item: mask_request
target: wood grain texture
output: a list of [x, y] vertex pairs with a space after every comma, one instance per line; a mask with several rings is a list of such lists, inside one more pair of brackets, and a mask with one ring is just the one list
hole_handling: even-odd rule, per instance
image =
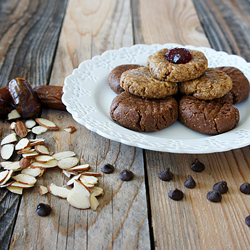
[[204, 34], [195, 10], [192, 1], [179, 0], [177, 1], [167, 1], [159, 0], [155, 1], [145, 0], [137, 0], [132, 2], [133, 10], [133, 20], [135, 43], [142, 43], [149, 44], [158, 43], [162, 44], [170, 42], [173, 43], [177, 43], [185, 45], [187, 44], [191, 44], [195, 46], [210, 46]]
[[[250, 165], [249, 147], [224, 153], [197, 155], [188, 155], [145, 151], [145, 162], [147, 170], [151, 209], [154, 243], [155, 249], [249, 249], [249, 229], [245, 224], [245, 217], [250, 214], [250, 205], [248, 197], [240, 192], [239, 188], [242, 183], [249, 181]], [[140, 0], [138, 5], [134, 3], [140, 14], [133, 19], [134, 23], [136, 43], [158, 43], [175, 42], [181, 44], [192, 44], [196, 46], [209, 46], [208, 41], [201, 29], [192, 1], [161, 1], [153, 2]], [[206, 32], [210, 41], [216, 40], [221, 48], [229, 52], [234, 51], [247, 58], [249, 50], [241, 49], [246, 46], [243, 41], [237, 40], [237, 46], [233, 34], [229, 32], [230, 22], [225, 26], [222, 19], [216, 22], [221, 23], [221, 28], [214, 33]], [[208, 201], [206, 195], [212, 188], [215, 183], [223, 180], [228, 181], [229, 192], [223, 196], [222, 203], [216, 204]], [[249, 27], [245, 13], [237, 11], [243, 7], [236, 6], [235, 1], [220, 1], [225, 7], [231, 8], [230, 17], [233, 23], [237, 15], [241, 17]], [[196, 9], [209, 29], [216, 29], [215, 20], [208, 20], [213, 15], [206, 10]], [[174, 174], [174, 180], [169, 182], [162, 182], [157, 175], [168, 166]], [[168, 192], [175, 188], [181, 189], [185, 195], [183, 200], [177, 202], [168, 198]], [[190, 166], [197, 157], [205, 164], [206, 170], [200, 174], [191, 171]], [[197, 188], [190, 190], [184, 187], [184, 182], [190, 173], [197, 182]], [[214, 1], [214, 12], [219, 13], [218, 3]], [[194, 1], [204, 6], [212, 1]], [[225, 38], [226, 37], [234, 50], [229, 50]], [[240, 37], [249, 36], [242, 29]], [[234, 30], [236, 31], [238, 26], [235, 25]]]
[[[0, 0], [0, 21], [1, 25], [0, 34], [0, 71], [1, 77], [0, 82], [0, 86], [6, 86], [11, 79], [20, 76], [29, 80], [32, 85], [42, 85], [47, 83], [49, 77], [57, 43], [61, 25], [66, 7], [67, 1], [51, 1], [7, 0]], [[0, 250], [8, 249], [19, 207], [21, 196], [10, 193], [6, 190], [0, 189], [0, 241]], [[9, 126], [10, 122], [6, 122], [1, 119], [0, 126], [3, 133], [2, 137], [10, 133]], [[15, 160], [19, 158], [15, 155], [11, 160]], [[48, 39], [50, 43], [45, 43]], [[60, 7], [60, 12], [57, 11]]]
[[[142, 150], [124, 145], [105, 139], [74, 122], [70, 114], [62, 111], [43, 111], [42, 116], [52, 120], [60, 127], [59, 131], [45, 135], [47, 144], [52, 152], [59, 152], [65, 150], [74, 150], [83, 163], [89, 163], [93, 171], [101, 172], [101, 167], [106, 163], [114, 164], [117, 170], [111, 175], [104, 175], [100, 180], [99, 185], [105, 189], [105, 195], [99, 199], [101, 205], [96, 212], [89, 210], [83, 211], [73, 208], [64, 200], [48, 195], [41, 197], [35, 189], [26, 192], [21, 203], [16, 225], [10, 249], [38, 249], [150, 249], [150, 244], [143, 158]], [[130, 1], [83, 1], [71, 0], [68, 5], [56, 56], [50, 84], [55, 85], [62, 85], [65, 77], [84, 60], [89, 59], [109, 49], [119, 48], [125, 46], [131, 46], [133, 42], [130, 6]], [[53, 182], [59, 185], [65, 184], [66, 180], [59, 170], [48, 171], [38, 182], [47, 185]], [[40, 202], [45, 202], [51, 204], [53, 211], [52, 217], [42, 218], [35, 215], [36, 205]], [[119, 172], [126, 168], [132, 169], [136, 178], [127, 183], [122, 181], [118, 178]], [[77, 131], [72, 136], [61, 129], [70, 125], [76, 127]]]
[[225, 51], [231, 54], [236, 54], [241, 56], [250, 62], [250, 16], [249, 17], [250, 9], [250, 5], [248, 0], [226, 0], [222, 1], [210, 0], [207, 1], [203, 0], [193, 0], [195, 6], [201, 23], [211, 45], [214, 49], [219, 50]]
[[49, 78], [57, 44], [61, 26], [67, 4], [67, 0], [46, 0], [42, 1], [36, 0], [1, 0], [0, 3], [1, 12], [0, 19], [1, 26], [0, 35], [0, 73], [1, 77], [0, 82], [0, 86], [6, 86], [11, 79], [19, 76], [27, 79], [33, 86], [46, 85]]

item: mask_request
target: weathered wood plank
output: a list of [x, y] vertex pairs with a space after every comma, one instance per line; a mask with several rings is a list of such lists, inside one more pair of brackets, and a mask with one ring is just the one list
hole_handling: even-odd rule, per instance
[[[19, 76], [28, 79], [33, 86], [46, 84], [49, 78], [54, 55], [57, 44], [61, 26], [67, 4], [67, 1], [62, 0], [58, 1], [51, 1], [7, 0], [0, 0], [0, 21], [1, 25], [0, 34], [0, 71], [1, 77], [0, 82], [0, 86], [6, 86], [11, 79]], [[8, 190], [0, 189], [0, 229], [0, 249], [8, 249], [20, 201], [20, 196], [6, 191]], [[5, 122], [1, 119], [0, 126], [4, 136], [10, 133], [9, 128], [9, 122]], [[17, 159], [15, 155], [12, 160]], [[57, 11], [60, 7], [61, 11]], [[50, 43], [46, 43], [49, 39]]]
[[[250, 180], [249, 147], [244, 148], [223, 153], [198, 155], [191, 155], [164, 153], [149, 151], [145, 151], [145, 157], [148, 177], [154, 242], [156, 249], [247, 249], [250, 241], [249, 230], [244, 221], [246, 216], [250, 214], [250, 200], [239, 191], [240, 184]], [[203, 32], [191, 1], [160, 1], [154, 2], [145, 0], [139, 2], [137, 9], [138, 14], [134, 21], [136, 43], [159, 43], [174, 42], [182, 44], [192, 44], [196, 46], [210, 46]], [[229, 52], [238, 53], [244, 57], [248, 57], [249, 51], [245, 49], [244, 39], [240, 41], [239, 37], [245, 37], [249, 35], [244, 33], [241, 27], [245, 25], [245, 30], [249, 29], [248, 17], [244, 12], [242, 6], [249, 7], [244, 0], [236, 6], [236, 1], [224, 1], [219, 3], [224, 5], [223, 13], [228, 13], [232, 21], [241, 18], [244, 23], [240, 28], [240, 35], [230, 31], [230, 23], [224, 24], [220, 12], [217, 8], [218, 4], [214, 2], [211, 8], [211, 1], [194, 1], [204, 7], [197, 8], [205, 29], [215, 30], [217, 32], [207, 32], [209, 40], [216, 49], [223, 49]], [[224, 195], [221, 203], [215, 204], [208, 201], [205, 194], [212, 189], [213, 184], [222, 180], [228, 181], [229, 193]], [[177, 202], [168, 198], [168, 192], [174, 188], [180, 188], [185, 194], [184, 200]], [[206, 170], [201, 173], [194, 173], [189, 167], [197, 156], [205, 164]], [[158, 178], [158, 174], [168, 166], [175, 175], [173, 181], [163, 182]], [[184, 182], [190, 173], [197, 182], [197, 187], [191, 191], [184, 187]], [[225, 11], [226, 6], [230, 8], [230, 12]], [[237, 31], [237, 27], [235, 23], [233, 30]], [[215, 26], [220, 24], [220, 30]], [[208, 13], [212, 9], [215, 13]]]
[[250, 10], [250, 6], [249, 1], [245, 0], [239, 0], [235, 1], [231, 0], [224, 1], [208, 0], [210, 1], [198, 0], [193, 0], [195, 6], [201, 23], [204, 30], [212, 47], [217, 50], [222, 50], [227, 52], [231, 54], [238, 54], [250, 62], [250, 53], [249, 49], [250, 45], [250, 18], [249, 14]]
[[[100, 199], [100, 206], [96, 212], [90, 210], [80, 211], [68, 205], [67, 201], [48, 195], [41, 197], [35, 189], [26, 192], [21, 203], [12, 242], [11, 249], [29, 248], [42, 249], [150, 249], [150, 243], [145, 185], [143, 157], [142, 150], [117, 143], [103, 138], [76, 123], [67, 112], [47, 111], [41, 115], [54, 121], [61, 128], [58, 132], [46, 134], [46, 141], [51, 151], [57, 152], [70, 149], [76, 152], [82, 163], [86, 162], [91, 165], [92, 170], [100, 172], [102, 166], [106, 163], [114, 164], [117, 170], [111, 175], [104, 175], [100, 180], [99, 185], [105, 189], [105, 195]], [[64, 79], [67, 75], [72, 73], [73, 68], [77, 67], [81, 61], [88, 59], [108, 49], [113, 49], [132, 45], [133, 41], [130, 8], [130, 1], [82, 1], [70, 0], [63, 26], [50, 84], [62, 85]], [[54, 170], [48, 172], [38, 182], [47, 185], [53, 182], [59, 185], [65, 184], [66, 180], [60, 171]], [[53, 210], [52, 216], [45, 218], [38, 217], [35, 213], [36, 205], [40, 202], [51, 203]], [[128, 183], [120, 181], [118, 177], [120, 171], [128, 167], [135, 173], [135, 179]], [[76, 126], [77, 130], [74, 134], [70, 135], [61, 129], [70, 125]]]

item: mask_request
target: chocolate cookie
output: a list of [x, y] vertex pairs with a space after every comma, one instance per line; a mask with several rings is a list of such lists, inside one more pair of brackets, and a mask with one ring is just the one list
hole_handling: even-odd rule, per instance
[[128, 70], [137, 68], [142, 66], [135, 64], [128, 64], [124, 65], [120, 65], [114, 68], [110, 73], [108, 77], [108, 83], [110, 87], [114, 92], [118, 94], [124, 91], [124, 90], [120, 85], [120, 80], [122, 73]]
[[188, 95], [192, 95], [197, 98], [204, 100], [211, 100], [213, 99], [222, 97], [232, 89], [232, 81], [230, 77], [224, 72], [215, 68], [210, 68], [206, 70], [206, 71], [203, 75], [196, 79], [179, 83], [179, 91], [183, 94]]
[[232, 80], [233, 86], [230, 92], [232, 93], [233, 97], [233, 104], [237, 104], [247, 99], [249, 95], [250, 89], [249, 81], [248, 80], [241, 70], [238, 69], [234, 67], [218, 67], [216, 68], [226, 73]]
[[208, 134], [212, 135], [219, 134], [226, 132], [235, 128], [239, 121], [239, 113], [238, 109], [232, 106], [232, 104], [223, 101], [223, 99], [218, 99], [207, 101], [198, 99], [192, 96], [183, 96], [179, 103], [179, 120], [185, 125], [191, 129], [199, 132], [204, 134]]
[[170, 82], [166, 81], [161, 81], [154, 78], [152, 76], [149, 71], [150, 70], [146, 67], [140, 67], [140, 68], [129, 70], [123, 73], [120, 80], [120, 84], [123, 89], [135, 95], [150, 99], [159, 99], [176, 94], [178, 91], [178, 87], [177, 83]]
[[157, 99], [143, 99], [137, 96], [133, 95], [126, 91], [124, 91], [116, 96], [113, 100], [111, 106], [110, 110], [110, 114], [111, 118], [124, 127], [134, 130], [138, 131], [147, 132], [152, 132], [164, 129], [172, 124], [177, 120], [178, 116], [178, 104], [176, 100], [172, 97], [167, 97], [164, 99], [159, 100]]
[[191, 58], [190, 62], [177, 64], [169, 62], [166, 58], [165, 54], [170, 50], [168, 49], [163, 49], [159, 51], [148, 57], [147, 63], [150, 70], [152, 76], [160, 80], [164, 80], [174, 82], [180, 82], [189, 80], [194, 79], [201, 76], [205, 72], [208, 67], [208, 62], [206, 56], [202, 52], [193, 50], [188, 50], [191, 54]]

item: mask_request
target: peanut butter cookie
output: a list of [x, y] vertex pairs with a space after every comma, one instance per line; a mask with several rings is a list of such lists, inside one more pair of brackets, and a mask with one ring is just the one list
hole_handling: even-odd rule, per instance
[[206, 100], [211, 100], [213, 99], [222, 97], [231, 90], [233, 85], [231, 79], [227, 74], [222, 71], [215, 68], [209, 68], [203, 75], [196, 79], [179, 83], [179, 91], [183, 94], [188, 95], [192, 95], [197, 98], [199, 99]]
[[177, 83], [170, 82], [166, 81], [161, 81], [154, 78], [152, 76], [149, 71], [150, 70], [146, 67], [140, 67], [140, 68], [129, 70], [123, 73], [120, 80], [120, 84], [122, 88], [126, 91], [130, 92], [132, 94], [143, 97], [144, 98], [153, 99], [151, 98], [158, 99], [165, 98], [166, 96], [170, 96], [176, 94], [178, 91], [178, 87]]
[[132, 130], [146, 132], [152, 132], [164, 129], [164, 128], [168, 127], [176, 121], [178, 117], [178, 104], [176, 100], [172, 97], [167, 97], [164, 99], [144, 99], [140, 97], [133, 95], [128, 92], [124, 91], [116, 96], [113, 100], [111, 106], [110, 110], [110, 114], [111, 118], [122, 126]]
[[[152, 76], [160, 80], [164, 80], [174, 82], [180, 82], [189, 80], [194, 79], [201, 76], [205, 72], [208, 67], [208, 62], [206, 56], [202, 52], [193, 50], [189, 50], [191, 56], [189, 61], [185, 63], [174, 63], [167, 60], [166, 54], [171, 50], [167, 49], [163, 49], [159, 51], [148, 57], [147, 64], [148, 62], [148, 67]], [[174, 61], [177, 62], [177, 60]]]

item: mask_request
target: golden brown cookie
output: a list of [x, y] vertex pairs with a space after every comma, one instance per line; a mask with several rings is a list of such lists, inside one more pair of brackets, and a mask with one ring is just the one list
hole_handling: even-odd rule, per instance
[[179, 102], [179, 120], [185, 125], [191, 129], [198, 132], [211, 135], [220, 134], [226, 132], [235, 128], [239, 121], [239, 110], [227, 102], [224, 102], [224, 98], [216, 99], [208, 101], [204, 100], [200, 100], [192, 96], [184, 96]]
[[191, 58], [190, 62], [177, 64], [169, 62], [166, 58], [165, 54], [170, 50], [168, 49], [163, 49], [159, 51], [148, 57], [147, 64], [148, 62], [148, 67], [152, 76], [160, 80], [164, 80], [174, 82], [180, 82], [189, 80], [194, 79], [202, 75], [206, 70], [208, 66], [208, 62], [206, 57], [202, 52], [193, 50], [188, 50], [191, 54]]
[[124, 127], [128, 128], [132, 130], [140, 131], [145, 132], [152, 132], [164, 129], [164, 128], [168, 127], [176, 121], [178, 117], [178, 104], [176, 100], [172, 97], [167, 97], [164, 99], [144, 99], [140, 97], [133, 95], [128, 92], [124, 91], [116, 96], [113, 100], [111, 106], [110, 110], [110, 114], [111, 118]]
[[248, 80], [241, 70], [238, 69], [234, 67], [217, 67], [217, 69], [221, 70], [227, 74], [232, 80], [233, 86], [230, 92], [232, 93], [233, 97], [233, 104], [237, 104], [247, 99], [249, 95], [250, 89], [249, 81]]
[[211, 100], [213, 99], [222, 97], [232, 89], [232, 81], [230, 77], [225, 73], [222, 71], [215, 68], [209, 68], [203, 75], [196, 79], [179, 83], [178, 85], [179, 87], [179, 91], [183, 94], [188, 95], [192, 95], [197, 98], [204, 100]]
[[128, 64], [124, 65], [120, 65], [114, 68], [110, 73], [108, 77], [108, 83], [110, 87], [114, 92], [118, 94], [124, 91], [124, 90], [120, 85], [120, 80], [122, 73], [128, 70], [133, 69], [140, 67], [141, 67], [141, 65], [133, 64]]
[[156, 79], [152, 77], [147, 67], [140, 67], [140, 68], [129, 70], [123, 73], [120, 80], [120, 84], [122, 88], [126, 91], [130, 92], [132, 94], [143, 97], [144, 98], [153, 99], [151, 98], [158, 99], [165, 98], [166, 96], [170, 96], [176, 94], [178, 91], [178, 87], [177, 83], [170, 82], [166, 81], [161, 81]]

